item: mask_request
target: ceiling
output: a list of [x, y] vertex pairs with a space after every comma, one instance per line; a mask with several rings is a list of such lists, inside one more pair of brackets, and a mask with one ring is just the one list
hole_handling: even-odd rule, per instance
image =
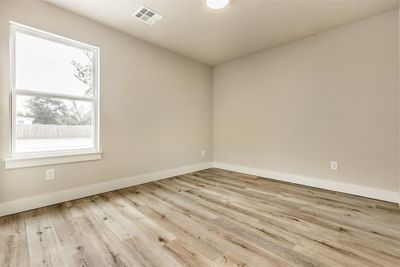
[[[398, 8], [399, 0], [231, 0], [231, 4], [221, 10], [212, 10], [206, 7], [205, 0], [46, 0], [46, 1], [150, 42], [210, 65], [214, 65], [298, 39], [306, 37], [393, 9]], [[142, 4], [158, 12], [163, 16], [162, 20], [152, 26], [146, 24], [136, 19], [131, 16]]]

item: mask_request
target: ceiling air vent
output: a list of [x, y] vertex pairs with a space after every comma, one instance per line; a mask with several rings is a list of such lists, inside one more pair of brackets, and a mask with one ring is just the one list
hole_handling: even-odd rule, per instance
[[142, 6], [133, 14], [133, 18], [134, 17], [145, 23], [149, 25], [152, 25], [158, 21], [162, 18], [162, 16], [156, 12], [144, 6]]

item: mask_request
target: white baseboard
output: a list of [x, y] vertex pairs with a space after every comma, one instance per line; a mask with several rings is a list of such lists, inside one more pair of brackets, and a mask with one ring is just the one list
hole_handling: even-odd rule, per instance
[[399, 192], [395, 191], [391, 191], [358, 185], [317, 178], [302, 176], [298, 175], [279, 172], [253, 168], [242, 166], [218, 162], [214, 162], [212, 167], [253, 175], [298, 184], [330, 190], [345, 193], [391, 202], [400, 203], [400, 196]]
[[159, 180], [206, 169], [214, 167], [273, 179], [283, 181], [304, 185], [346, 193], [397, 203], [400, 205], [400, 194], [395, 191], [391, 191], [334, 181], [279, 172], [253, 168], [236, 165], [217, 162], [208, 162], [204, 163], [175, 168], [131, 177], [80, 187], [37, 196], [0, 203], [0, 217], [50, 205], [111, 191], [153, 181]]
[[211, 162], [206, 163], [203, 163], [175, 168], [126, 178], [95, 184], [85, 186], [46, 194], [0, 203], [0, 217], [33, 209], [47, 206], [84, 197], [98, 194], [111, 191], [136, 185], [172, 177], [175, 176], [210, 168], [213, 166]]

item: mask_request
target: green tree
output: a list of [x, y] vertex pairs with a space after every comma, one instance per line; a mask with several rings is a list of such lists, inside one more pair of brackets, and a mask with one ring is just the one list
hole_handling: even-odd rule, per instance
[[29, 111], [25, 114], [17, 114], [20, 116], [28, 116], [34, 118], [33, 123], [36, 124], [67, 125], [87, 125], [91, 123], [91, 112], [84, 112], [82, 106], [76, 101], [64, 100], [60, 100], [52, 98], [33, 97], [28, 100], [27, 106]]
[[34, 118], [33, 123], [36, 124], [64, 124], [68, 118], [68, 109], [66, 105], [62, 101], [55, 99], [37, 97], [29, 98], [27, 105], [29, 108], [28, 114], [24, 114]]

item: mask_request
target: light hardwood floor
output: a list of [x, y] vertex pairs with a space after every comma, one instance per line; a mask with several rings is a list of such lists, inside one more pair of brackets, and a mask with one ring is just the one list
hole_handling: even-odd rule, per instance
[[14, 215], [0, 218], [0, 266], [199, 266], [400, 266], [400, 209], [394, 204], [355, 196], [270, 180], [253, 176], [215, 169], [202, 171], [133, 187]]

